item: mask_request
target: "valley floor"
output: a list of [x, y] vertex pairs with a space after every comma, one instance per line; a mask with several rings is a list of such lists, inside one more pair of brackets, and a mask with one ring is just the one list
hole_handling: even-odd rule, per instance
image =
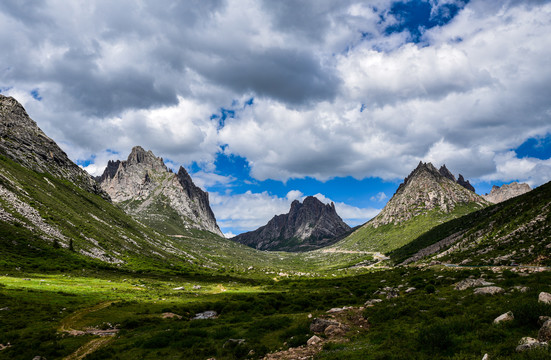
[[[549, 359], [551, 354], [547, 348], [520, 353], [515, 350], [520, 339], [527, 336], [538, 338], [538, 316], [551, 316], [551, 306], [538, 302], [538, 293], [551, 290], [551, 273], [537, 269], [465, 268], [434, 266], [424, 268], [410, 267], [373, 271], [360, 275], [331, 278], [304, 279], [299, 277], [278, 279], [217, 276], [138, 275], [134, 273], [80, 271], [44, 274], [12, 272], [0, 277], [0, 359], [33, 359], [36, 355], [48, 359], [255, 359], [279, 359], [304, 357], [318, 359], [479, 359], [487, 353], [491, 359]], [[473, 280], [481, 278], [504, 290], [494, 295], [478, 295], [475, 287], [457, 290], [456, 284], [469, 277]], [[331, 330], [310, 327], [316, 317], [337, 323]], [[495, 318], [509, 311], [514, 314], [514, 320], [498, 325], [492, 324]], [[214, 318], [193, 320], [197, 313], [216, 311]], [[315, 335], [321, 339], [316, 344], [306, 344]]]

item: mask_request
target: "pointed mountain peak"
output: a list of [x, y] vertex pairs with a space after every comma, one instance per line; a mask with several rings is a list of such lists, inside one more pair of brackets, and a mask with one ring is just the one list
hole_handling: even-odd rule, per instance
[[449, 171], [445, 164], [440, 167], [439, 172], [441, 175], [455, 182], [456, 182], [455, 176]]
[[314, 196], [307, 196], [302, 203], [298, 200], [294, 200], [291, 204], [289, 213], [275, 216], [264, 226], [256, 230], [238, 235], [233, 240], [258, 249], [263, 250], [304, 251], [311, 250], [335, 243], [340, 237], [350, 231], [350, 227], [344, 223], [336, 211], [333, 203], [325, 204]]
[[495, 185], [493, 185], [490, 193], [483, 196], [484, 199], [492, 203], [499, 203], [508, 200], [512, 198], [523, 194], [532, 190], [528, 184], [524, 183], [513, 182], [509, 184], [505, 184], [500, 187]]
[[457, 183], [467, 189], [473, 192], [475, 192], [475, 188], [470, 184], [469, 180], [465, 180], [463, 176], [464, 175], [459, 174], [458, 178]]
[[460, 176], [461, 183], [455, 181], [452, 173], [443, 165], [439, 171], [430, 163], [426, 163], [420, 162], [416, 169], [411, 172], [409, 176], [405, 178], [403, 183], [398, 187], [397, 191], [377, 217], [368, 223], [375, 227], [392, 223], [397, 224], [410, 219], [434, 209], [447, 213], [453, 211], [457, 204], [475, 203], [482, 206], [487, 203], [471, 189], [467, 190], [463, 184], [471, 185]]

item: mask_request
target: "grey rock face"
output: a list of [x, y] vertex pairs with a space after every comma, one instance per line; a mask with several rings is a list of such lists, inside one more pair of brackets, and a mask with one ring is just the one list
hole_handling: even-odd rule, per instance
[[471, 185], [469, 181], [464, 179], [463, 175], [459, 174], [459, 176], [457, 182], [460, 185], [469, 190], [473, 192], [475, 192], [475, 188]]
[[473, 294], [482, 295], [494, 295], [505, 292], [504, 291], [504, 289], [500, 287], [494, 286], [490, 286], [486, 287], [476, 288], [473, 292]]
[[325, 204], [313, 196], [309, 196], [301, 203], [296, 199], [292, 204], [288, 214], [278, 215], [271, 219], [268, 224], [256, 230], [238, 235], [231, 240], [262, 250], [306, 251], [329, 245], [337, 241], [341, 235], [345, 234], [351, 229], [337, 214], [333, 203]]
[[443, 166], [439, 171], [430, 163], [424, 163], [420, 162], [416, 169], [410, 174], [398, 188], [396, 192], [384, 208], [373, 220], [368, 223], [375, 227], [388, 224], [397, 224], [412, 218], [433, 209], [437, 209], [446, 213], [450, 212], [459, 204], [475, 203], [483, 206], [488, 204], [482, 197], [460, 185], [453, 180], [453, 175]]
[[150, 151], [145, 151], [142, 147], [136, 146], [132, 150], [126, 161], [110, 161], [101, 177], [98, 178], [102, 187], [111, 197], [114, 202], [120, 204], [126, 212], [140, 219], [161, 222], [165, 219], [170, 218], [174, 212], [179, 216], [184, 227], [206, 230], [222, 236], [222, 235], [209, 204], [208, 194], [195, 185], [187, 172], [182, 166], [176, 175], [166, 167], [162, 158], [158, 158]]
[[483, 198], [488, 201], [492, 203], [499, 203], [531, 191], [531, 189], [529, 185], [525, 183], [520, 184], [516, 182], [513, 182], [509, 184], [505, 184], [500, 187], [494, 185], [491, 190], [490, 194], [484, 195]]
[[37, 126], [36, 122], [31, 119], [21, 104], [13, 98], [0, 95], [0, 153], [4, 155], [25, 167], [43, 173], [49, 173], [57, 177], [68, 180], [83, 189], [109, 199], [108, 195], [104, 192], [95, 180], [86, 172], [69, 159], [65, 152]]

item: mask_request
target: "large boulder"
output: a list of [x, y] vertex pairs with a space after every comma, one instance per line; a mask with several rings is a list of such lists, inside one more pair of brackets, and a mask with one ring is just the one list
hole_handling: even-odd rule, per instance
[[508, 312], [503, 314], [494, 319], [493, 323], [496, 324], [507, 322], [514, 320], [514, 316], [512, 312], [510, 311]]
[[535, 349], [548, 346], [547, 342], [541, 342], [533, 338], [529, 337], [523, 337], [520, 341], [518, 346], [516, 347], [516, 351], [518, 352], [522, 352], [528, 350]]
[[538, 340], [541, 342], [547, 342], [551, 340], [551, 320], [547, 320], [542, 326], [539, 331], [538, 334]]
[[322, 342], [323, 340], [319, 337], [315, 335], [314, 335], [309, 339], [307, 341], [307, 345], [310, 346], [318, 344]]
[[310, 329], [312, 332], [319, 333], [323, 333], [326, 329], [328, 326], [333, 325], [338, 326], [341, 324], [338, 322], [324, 319], [316, 318], [315, 318], [310, 325]]
[[538, 297], [538, 301], [545, 304], [551, 304], [551, 294], [550, 294], [546, 292], [540, 292], [539, 296]]
[[494, 286], [490, 286], [486, 287], [483, 287], [475, 289], [473, 293], [479, 295], [494, 295], [505, 292], [504, 291], [504, 289], [500, 287]]
[[469, 288], [476, 287], [493, 285], [493, 283], [485, 281], [485, 280], [481, 278], [479, 279], [466, 279], [462, 280], [455, 284], [455, 290], [465, 290]]
[[341, 326], [335, 325], [330, 325], [325, 329], [324, 334], [329, 337], [343, 336], [346, 332], [345, 328]]

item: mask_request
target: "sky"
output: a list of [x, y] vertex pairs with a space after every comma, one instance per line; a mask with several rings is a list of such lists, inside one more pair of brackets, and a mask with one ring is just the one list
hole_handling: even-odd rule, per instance
[[143, 0], [31, 1], [1, 0], [0, 6], [0, 93], [17, 98], [37, 124], [65, 150], [70, 158], [93, 175], [101, 174], [109, 159], [126, 159], [132, 147], [138, 144], [164, 158], [170, 168], [186, 167], [197, 184], [209, 192], [211, 205], [222, 231], [229, 236], [261, 227], [274, 215], [288, 212], [291, 201], [313, 195], [325, 202], [334, 202], [338, 213], [351, 226], [359, 225], [376, 215], [392, 196], [399, 184], [421, 161], [448, 168], [470, 180], [480, 195], [489, 192], [492, 186], [521, 180], [535, 187], [551, 180], [551, 5], [550, 1], [426, 0], [403, 1], [311, 0], [199, 0], [164, 2]]

